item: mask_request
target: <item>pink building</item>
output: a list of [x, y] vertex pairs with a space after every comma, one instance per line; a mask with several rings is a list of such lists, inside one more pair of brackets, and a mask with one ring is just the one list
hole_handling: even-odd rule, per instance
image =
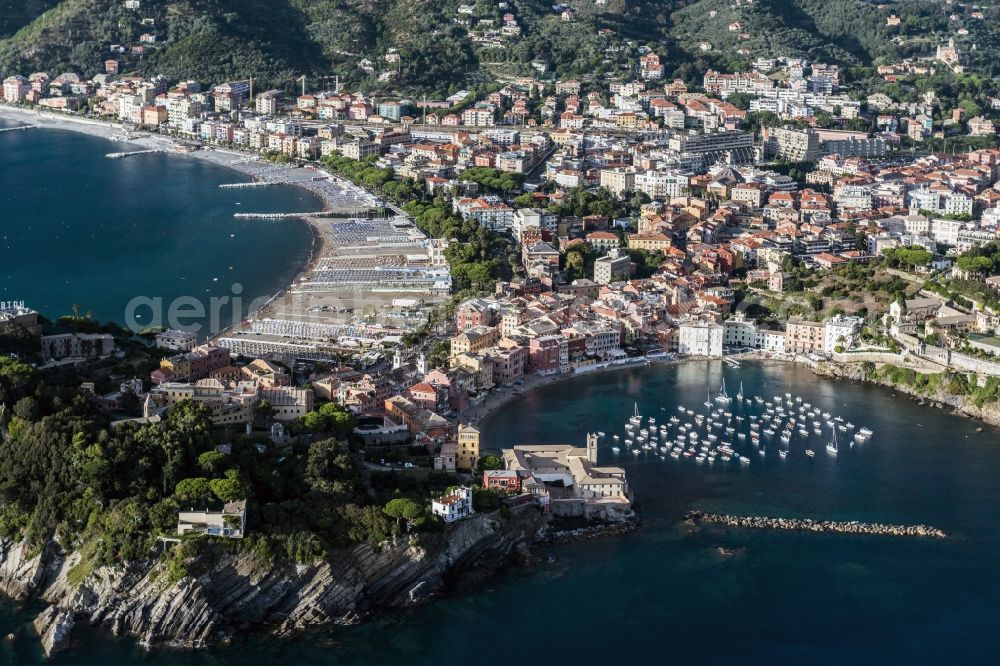
[[543, 374], [550, 374], [556, 372], [561, 368], [564, 356], [568, 363], [568, 343], [561, 335], [549, 335], [534, 338], [530, 341], [528, 353], [529, 359], [529, 367], [532, 372]]
[[436, 411], [438, 408], [438, 393], [436, 388], [432, 385], [425, 382], [421, 382], [409, 387], [404, 391], [404, 395], [409, 398], [412, 402], [427, 410]]
[[363, 102], [355, 102], [349, 107], [348, 114], [349, 118], [353, 120], [366, 120], [372, 111], [371, 107], [367, 104]]
[[521, 489], [521, 482], [516, 471], [512, 470], [488, 470], [483, 473], [483, 487], [487, 489], [492, 489], [508, 493], [517, 494]]
[[492, 308], [490, 303], [482, 299], [471, 299], [460, 304], [456, 311], [456, 326], [459, 331], [465, 331], [478, 326], [492, 326], [496, 324], [496, 313]]
[[499, 346], [488, 351], [493, 361], [493, 384], [510, 385], [523, 377], [528, 357], [528, 351], [523, 347], [512, 344], [508, 346]]
[[3, 80], [3, 90], [4, 100], [9, 103], [19, 103], [23, 101], [31, 87], [28, 79], [20, 75], [14, 75]]

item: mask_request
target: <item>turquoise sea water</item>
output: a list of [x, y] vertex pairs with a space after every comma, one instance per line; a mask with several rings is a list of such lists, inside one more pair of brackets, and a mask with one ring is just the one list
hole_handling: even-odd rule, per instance
[[[638, 499], [642, 528], [624, 537], [560, 545], [541, 551], [555, 560], [537, 567], [508, 570], [475, 592], [465, 592], [361, 626], [318, 632], [287, 642], [250, 637], [227, 647], [198, 652], [143, 652], [126, 640], [104, 640], [85, 630], [78, 648], [51, 661], [53, 665], [255, 666], [285, 661], [306, 664], [506, 664], [515, 658], [590, 664], [650, 663], [739, 664], [995, 664], [1000, 646], [1000, 573], [997, 554], [1000, 543], [1000, 434], [992, 429], [976, 432], [978, 424], [911, 401], [886, 389], [817, 378], [805, 369], [779, 364], [746, 364], [740, 373], [716, 363], [696, 363], [674, 368], [648, 367], [574, 378], [515, 398], [483, 424], [488, 447], [528, 442], [583, 442], [586, 431], [620, 432], [636, 401], [642, 414], [669, 417], [680, 403], [701, 412], [707, 386], [716, 389], [724, 372], [732, 394], [742, 380], [747, 394], [792, 394], [876, 432], [869, 444], [847, 448], [834, 460], [822, 450], [826, 438], [810, 437], [817, 458], [807, 459], [796, 441], [787, 460], [772, 454], [749, 465], [701, 466], [691, 460], [614, 457], [607, 442], [600, 446], [601, 461], [623, 463]], [[739, 514], [932, 524], [953, 534], [945, 541], [704, 528], [692, 533], [678, 522], [692, 508]], [[0, 646], [0, 663], [28, 664], [40, 661], [27, 614], [8, 605], [0, 617], [0, 635], [15, 632], [13, 644]], [[733, 558], [719, 555], [719, 546], [738, 550]]]
[[[195, 298], [208, 311], [210, 297], [232, 296], [234, 283], [242, 286], [243, 315], [251, 300], [272, 295], [289, 283], [307, 261], [313, 236], [303, 221], [235, 220], [234, 212], [289, 212], [321, 209], [321, 202], [308, 192], [288, 186], [219, 190], [218, 184], [250, 180], [242, 174], [180, 155], [154, 154], [111, 160], [104, 153], [129, 150], [126, 145], [68, 131], [36, 129], [0, 133], [0, 300], [21, 300], [51, 319], [71, 312], [73, 304], [101, 319], [125, 323], [126, 304], [136, 296], [162, 299], [164, 318], [170, 303], [183, 296]], [[222, 327], [232, 320], [232, 305], [227, 303], [219, 312]], [[151, 322], [150, 309], [139, 309], [140, 323]]]

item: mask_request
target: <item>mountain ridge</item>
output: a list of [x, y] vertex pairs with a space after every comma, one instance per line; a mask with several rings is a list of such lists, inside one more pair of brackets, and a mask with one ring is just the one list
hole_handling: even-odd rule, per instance
[[[734, 69], [759, 56], [788, 55], [858, 67], [901, 54], [892, 38], [908, 30], [937, 30], [948, 24], [938, 5], [927, 0], [876, 5], [863, 0], [677, 0], [577, 0], [570, 5], [552, 5], [540, 0], [511, 0], [497, 4], [465, 4], [460, 0], [169, 0], [128, 9], [124, 0], [0, 0], [0, 76], [35, 71], [76, 71], [89, 76], [101, 70], [103, 61], [114, 56], [123, 61], [123, 71], [216, 83], [253, 76], [264, 84], [291, 90], [297, 77], [339, 79], [346, 85], [373, 90], [442, 93], [507, 76], [543, 73], [557, 77], [626, 78], [635, 74], [636, 48], [646, 46], [661, 54], [669, 75], [696, 81], [705, 68]], [[890, 29], [885, 23], [891, 12], [904, 19], [903, 29]], [[137, 53], [113, 54], [112, 45], [139, 49]], [[143, 34], [153, 36], [155, 41], [139, 42]]]

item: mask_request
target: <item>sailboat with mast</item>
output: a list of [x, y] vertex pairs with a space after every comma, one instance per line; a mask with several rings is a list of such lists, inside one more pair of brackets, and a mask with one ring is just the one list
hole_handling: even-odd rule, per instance
[[832, 440], [827, 443], [826, 448], [827, 452], [833, 455], [837, 455], [839, 451], [837, 441], [837, 434], [836, 427], [831, 427], [832, 436]]
[[743, 384], [741, 380], [740, 384], [739, 391], [736, 395], [737, 400], [742, 401], [744, 397], [744, 395]]
[[630, 423], [635, 426], [640, 426], [642, 423], [642, 417], [639, 412], [638, 408], [637, 403], [634, 403], [634, 411], [633, 415], [629, 419]]
[[721, 386], [719, 391], [715, 399], [718, 403], [729, 403], [731, 400], [726, 390], [725, 380], [723, 377]]

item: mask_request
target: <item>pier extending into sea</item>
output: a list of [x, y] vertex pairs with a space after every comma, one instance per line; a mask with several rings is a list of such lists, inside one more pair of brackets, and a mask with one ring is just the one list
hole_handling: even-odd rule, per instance
[[235, 189], [252, 188], [268, 186], [290, 184], [282, 181], [251, 181], [253, 182], [231, 183], [220, 184], [218, 187], [221, 189]]
[[106, 154], [105, 157], [111, 159], [119, 159], [133, 156], [156, 153], [163, 152], [161, 149], [148, 149], [144, 150], [125, 152], [115, 152]]
[[883, 536], [922, 537], [942, 539], [948, 537], [944, 531], [930, 526], [922, 525], [901, 525], [863, 522], [857, 521], [832, 521], [805, 519], [778, 518], [754, 516], [735, 516], [709, 513], [700, 511], [690, 511], [685, 516], [685, 521], [691, 523], [708, 523], [748, 529], [773, 529], [799, 531], [856, 534]]
[[24, 130], [34, 129], [40, 127], [37, 125], [21, 125], [17, 126], [0, 128], [0, 132], [6, 132]]
[[234, 218], [239, 219], [276, 219], [299, 218], [317, 218], [334, 217], [339, 214], [335, 211], [317, 211], [307, 212], [277, 213], [234, 213]]

